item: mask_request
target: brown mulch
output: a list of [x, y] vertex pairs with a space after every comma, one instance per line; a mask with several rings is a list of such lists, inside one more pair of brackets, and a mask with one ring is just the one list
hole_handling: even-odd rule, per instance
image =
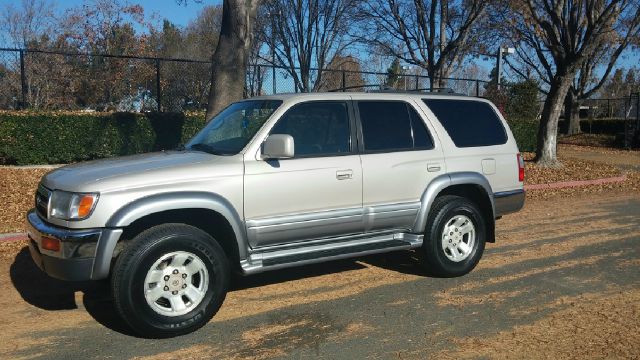
[[34, 168], [0, 167], [0, 203], [2, 207], [2, 211], [0, 211], [0, 233], [6, 233], [21, 232], [25, 231], [24, 224], [26, 211], [34, 207], [34, 194], [41, 177], [52, 169]]
[[534, 153], [524, 153], [523, 156], [525, 160], [525, 184], [542, 184], [567, 181], [580, 180], [590, 180], [620, 176], [621, 172], [618, 168], [612, 165], [603, 164], [570, 158], [559, 156], [562, 166], [559, 168], [547, 168], [539, 167], [532, 161], [535, 155]]

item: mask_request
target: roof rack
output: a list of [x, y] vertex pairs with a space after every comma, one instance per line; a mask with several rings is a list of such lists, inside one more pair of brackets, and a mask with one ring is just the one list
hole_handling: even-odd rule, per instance
[[426, 88], [414, 89], [400, 90], [387, 87], [381, 87], [381, 89], [371, 90], [367, 90], [367, 92], [372, 93], [406, 93], [410, 94], [421, 93], [439, 94], [446, 95], [455, 95], [464, 96], [464, 94], [456, 93], [453, 89], [449, 88]]

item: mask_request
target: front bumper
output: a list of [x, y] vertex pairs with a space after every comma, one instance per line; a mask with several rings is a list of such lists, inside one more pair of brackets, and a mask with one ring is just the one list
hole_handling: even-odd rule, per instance
[[[119, 229], [92, 229], [74, 230], [53, 226], [43, 221], [33, 209], [27, 215], [27, 232], [29, 239], [29, 248], [32, 257], [37, 266], [49, 275], [57, 279], [73, 281], [98, 280], [108, 277], [113, 250], [123, 230]], [[53, 251], [42, 249], [41, 244], [43, 237], [60, 240], [60, 251]]]

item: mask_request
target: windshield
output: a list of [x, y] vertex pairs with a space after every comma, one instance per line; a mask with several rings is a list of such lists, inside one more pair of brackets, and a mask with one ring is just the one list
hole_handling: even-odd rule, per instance
[[281, 105], [282, 101], [278, 100], [251, 100], [234, 103], [229, 106], [210, 120], [206, 126], [186, 145], [187, 149], [202, 151], [218, 155], [234, 155], [240, 152], [253, 137], [275, 110]]

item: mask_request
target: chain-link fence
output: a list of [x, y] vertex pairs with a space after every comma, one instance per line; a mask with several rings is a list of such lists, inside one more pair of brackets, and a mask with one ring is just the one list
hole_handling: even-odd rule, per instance
[[627, 148], [636, 147], [640, 147], [640, 93], [634, 93], [629, 96], [625, 109], [628, 109], [625, 113], [625, 129], [624, 146]]
[[[60, 51], [0, 48], [0, 109], [85, 110], [108, 111], [173, 111], [200, 110], [206, 108], [212, 62], [200, 60], [102, 54], [82, 54]], [[394, 74], [336, 69], [310, 69], [304, 72], [297, 68], [289, 68], [264, 64], [249, 65], [245, 86], [245, 97], [285, 93], [320, 91], [365, 91], [390, 89], [412, 91], [430, 91], [445, 90], [472, 96], [482, 96], [488, 80], [448, 78], [438, 82], [419, 74]]]

